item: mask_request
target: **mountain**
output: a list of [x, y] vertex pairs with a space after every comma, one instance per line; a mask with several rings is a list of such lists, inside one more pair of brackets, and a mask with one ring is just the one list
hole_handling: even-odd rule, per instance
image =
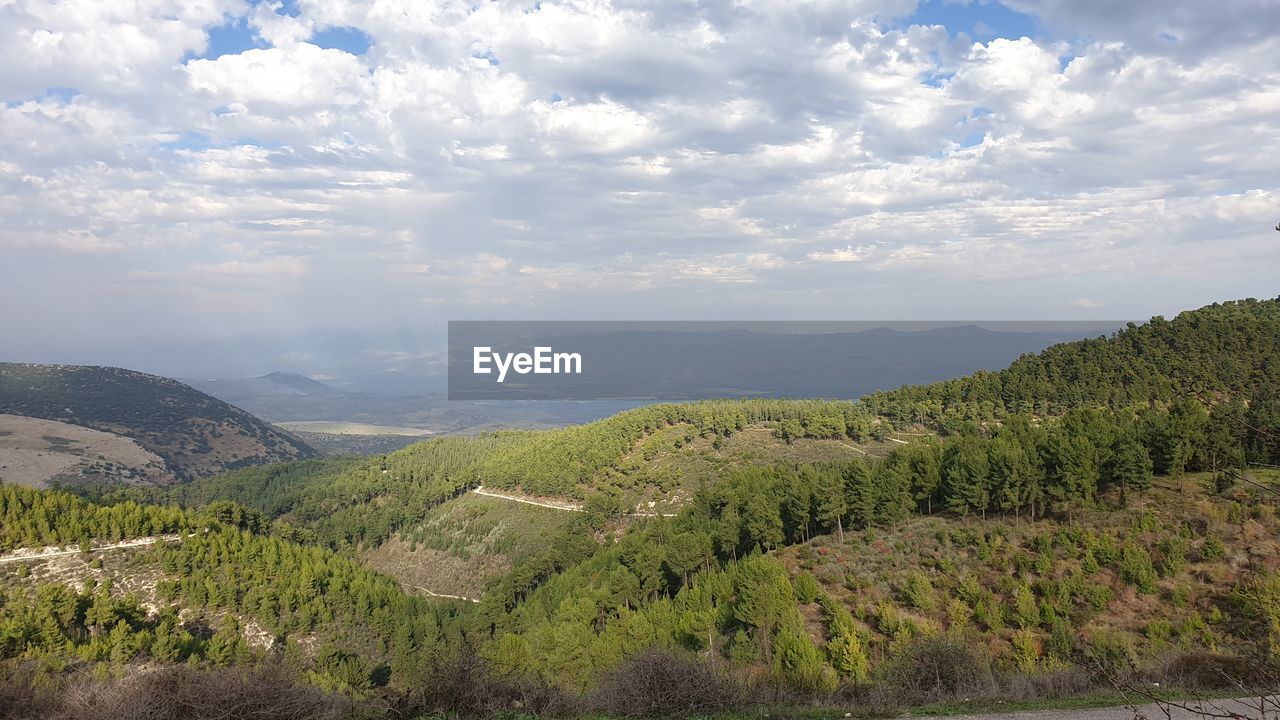
[[166, 477], [152, 480], [186, 481], [239, 467], [308, 458], [317, 454], [307, 443], [242, 410], [174, 380], [118, 368], [88, 366], [0, 363], [0, 413], [68, 424], [128, 438], [161, 460]]
[[298, 717], [300, 698], [328, 697], [347, 714], [376, 718], [498, 715], [702, 716], [714, 710], [839, 716], [853, 704], [886, 718], [930, 703], [1060, 701], [1146, 692], [1266, 694], [1280, 683], [1280, 410], [1280, 300], [1221, 303], [1124, 329], [1106, 338], [1059, 344], [994, 371], [842, 401], [756, 399], [649, 405], [574, 428], [437, 438], [376, 458], [332, 458], [247, 468], [173, 487], [106, 489], [81, 496], [0, 486], [0, 697], [25, 717], [78, 716], [103, 701], [149, 708], [147, 691], [166, 698], [259, 698], [255, 673], [277, 667], [288, 695], [255, 717]]

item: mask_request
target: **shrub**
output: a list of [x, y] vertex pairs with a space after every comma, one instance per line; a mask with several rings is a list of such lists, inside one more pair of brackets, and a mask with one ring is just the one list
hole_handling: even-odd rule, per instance
[[830, 671], [824, 664], [821, 654], [808, 635], [794, 630], [784, 629], [776, 637], [774, 647], [774, 675], [790, 688], [804, 692], [829, 692], [835, 689], [835, 679]]
[[999, 606], [994, 596], [988, 593], [978, 601], [974, 608], [974, 619], [992, 631], [998, 631], [1003, 628], [1003, 623], [1000, 611]]
[[916, 609], [927, 612], [933, 609], [935, 605], [934, 589], [928, 578], [921, 572], [913, 571], [908, 576], [901, 589], [901, 593], [908, 604]]
[[900, 613], [891, 603], [885, 601], [877, 605], [875, 612], [876, 627], [886, 635], [892, 636], [902, 629], [904, 623]]
[[612, 717], [638, 717], [683, 716], [715, 713], [736, 708], [744, 702], [744, 694], [737, 684], [702, 661], [690, 656], [652, 648], [624, 662], [619, 667], [603, 676], [600, 682], [587, 698], [587, 704], [596, 711]]
[[730, 642], [727, 654], [728, 659], [735, 665], [744, 666], [749, 664], [755, 660], [758, 653], [758, 649], [755, 643], [744, 630], [739, 629], [735, 634]]
[[1117, 546], [1115, 540], [1107, 533], [1096, 538], [1092, 546], [1093, 554], [1099, 564], [1110, 566], [1113, 565], [1120, 559], [1120, 550]]
[[1127, 675], [1137, 666], [1137, 654], [1131, 641], [1122, 634], [1112, 631], [1098, 632], [1088, 643], [1084, 653], [1087, 664], [1092, 670], [1109, 678], [1118, 678]]
[[1086, 603], [1092, 608], [1096, 610], [1103, 610], [1109, 605], [1113, 598], [1113, 593], [1107, 586], [1099, 584], [1090, 583], [1085, 585], [1081, 590], [1082, 596]]
[[1036, 669], [1040, 655], [1039, 641], [1035, 632], [1025, 629], [1015, 632], [1012, 638], [1012, 643], [1014, 654], [1014, 662], [1017, 668], [1024, 672], [1031, 672]]
[[1207, 535], [1200, 546], [1199, 553], [1201, 560], [1206, 561], [1211, 561], [1223, 558], [1226, 552], [1226, 547], [1222, 540], [1214, 535]]
[[947, 605], [946, 610], [948, 618], [948, 631], [953, 633], [962, 634], [970, 627], [973, 612], [965, 602], [958, 598], [952, 598]]
[[1040, 620], [1040, 612], [1034, 595], [1029, 586], [1024, 584], [1018, 586], [1015, 592], [1013, 611], [1015, 621], [1021, 628], [1026, 629], [1036, 626]]
[[1169, 537], [1162, 540], [1157, 547], [1161, 554], [1160, 565], [1161, 574], [1167, 577], [1175, 575], [1185, 567], [1187, 562], [1187, 553], [1189, 545], [1186, 539], [1179, 537]]
[[1213, 690], [1235, 688], [1252, 680], [1250, 666], [1241, 658], [1208, 652], [1192, 652], [1176, 655], [1165, 665], [1164, 674], [1169, 681], [1179, 686], [1191, 689]]
[[1157, 576], [1153, 566], [1150, 555], [1146, 549], [1131, 541], [1125, 543], [1121, 554], [1120, 575], [1127, 582], [1133, 585], [1142, 593], [1153, 593], [1156, 589]]
[[439, 659], [434, 663], [430, 674], [416, 691], [404, 700], [399, 714], [411, 717], [427, 714], [477, 716], [514, 708], [521, 708], [533, 714], [547, 714], [562, 712], [571, 706], [570, 700], [557, 688], [543, 683], [531, 681], [516, 672], [504, 672], [473, 652], [465, 651], [455, 656]]
[[1185, 648], [1204, 648], [1213, 649], [1217, 646], [1214, 634], [1200, 614], [1194, 611], [1183, 620], [1178, 629], [1179, 643]]
[[1046, 650], [1050, 656], [1065, 663], [1071, 659], [1075, 653], [1076, 639], [1076, 633], [1067, 621], [1062, 618], [1053, 623]]
[[820, 589], [813, 575], [807, 572], [801, 572], [796, 578], [793, 585], [796, 594], [797, 600], [801, 603], [807, 604], [815, 601], [819, 595]]
[[1173, 637], [1174, 630], [1172, 623], [1165, 619], [1157, 619], [1149, 622], [1144, 630], [1144, 634], [1147, 639], [1153, 643], [1159, 646], [1166, 644]]
[[1082, 570], [1087, 574], [1091, 575], [1097, 572], [1100, 568], [1099, 562], [1095, 554], [1092, 549], [1087, 549], [1084, 554], [1082, 561]]
[[1280, 656], [1280, 571], [1267, 574], [1252, 578], [1236, 590], [1235, 595], [1247, 614], [1260, 628], [1266, 639], [1268, 652], [1273, 656]]
[[255, 669], [229, 668], [197, 669], [181, 666], [127, 673], [122, 679], [94, 679], [88, 674], [78, 675], [69, 680], [59, 695], [61, 710], [44, 717], [57, 718], [93, 718], [97, 720], [148, 720], [152, 718], [171, 720], [201, 720], [219, 718], [269, 717], [280, 720], [304, 720], [346, 717], [340, 698], [302, 684], [281, 666], [268, 665]]
[[986, 657], [959, 638], [936, 635], [914, 641], [882, 666], [881, 688], [899, 702], [920, 703], [945, 699], [963, 693], [969, 694], [992, 690], [993, 684], [989, 663]]
[[863, 641], [859, 633], [850, 629], [835, 636], [828, 645], [827, 650], [833, 667], [840, 677], [855, 682], [866, 682], [869, 672], [869, 663]]

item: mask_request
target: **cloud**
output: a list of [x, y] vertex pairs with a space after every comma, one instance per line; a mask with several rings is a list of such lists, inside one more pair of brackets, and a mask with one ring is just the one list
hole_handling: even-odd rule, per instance
[[808, 254], [807, 258], [815, 262], [838, 263], [863, 262], [874, 254], [875, 247], [864, 247], [854, 248], [850, 246], [828, 251], [816, 251]]
[[[185, 332], [362, 322], [371, 316], [406, 325], [455, 315], [636, 316], [806, 316], [1098, 312], [1138, 317], [1215, 299], [1272, 293], [1280, 186], [1268, 148], [1280, 146], [1280, 42], [1264, 28], [1280, 24], [1275, 3], [1241, 0], [1208, 5], [1004, 0], [1045, 32], [1017, 39], [989, 21], [990, 37], [970, 37], [977, 16], [946, 27], [902, 23], [917, 7], [911, 0], [768, 2], [423, 3], [412, 0], [299, 0], [292, 15], [277, 4], [227, 0], [63, 3], [17, 0], [0, 7], [0, 62], [15, 70], [0, 80], [0, 242], [0, 304], [38, 308], [22, 332], [37, 343], [41, 325], [77, 332]], [[209, 31], [232, 23], [259, 47], [206, 59]], [[370, 40], [361, 56], [310, 43], [325, 28], [355, 28]], [[25, 279], [54, 273], [73, 281], [43, 287]], [[144, 313], [147, 323], [111, 318]]]

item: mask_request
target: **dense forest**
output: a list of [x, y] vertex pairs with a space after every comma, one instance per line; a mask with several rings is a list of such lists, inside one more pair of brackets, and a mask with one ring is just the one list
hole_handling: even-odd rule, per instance
[[[617, 709], [608, 698], [626, 679], [696, 677], [723, 691], [708, 706], [725, 707], [766, 688], [772, 701], [828, 703], [855, 697], [916, 702], [1008, 690], [1018, 683], [1075, 683], [1084, 692], [1128, 675], [1169, 671], [1188, 684], [1252, 683], [1280, 658], [1280, 473], [1280, 397], [1277, 393], [1280, 301], [1247, 301], [1216, 305], [1020, 359], [1004, 371], [874, 395], [856, 402], [757, 400], [654, 405], [564, 430], [434, 439], [379, 458], [318, 460], [241, 470], [175, 488], [110, 490], [89, 497], [0, 486], [0, 549], [79, 546], [63, 566], [39, 558], [0, 565], [0, 661], [50, 684], [81, 667], [119, 668], [146, 659], [207, 669], [276, 661], [304, 682], [343, 695], [369, 712], [486, 712], [504, 708]], [[404, 533], [430, 548], [449, 546], [421, 536], [427, 515], [477, 485], [582, 502], [570, 518], [491, 581], [477, 603], [425, 598], [359, 563], [360, 552]], [[718, 474], [679, 485], [680, 509], [670, 517], [636, 512], [618, 468], [659, 434], [674, 448], [711, 452], [751, 429], [767, 428], [780, 449], [823, 438], [848, 444], [861, 455], [836, 462], [795, 459], [716, 465]], [[104, 541], [170, 534], [179, 537], [128, 551], [97, 552]], [[474, 705], [476, 687], [492, 700]]]

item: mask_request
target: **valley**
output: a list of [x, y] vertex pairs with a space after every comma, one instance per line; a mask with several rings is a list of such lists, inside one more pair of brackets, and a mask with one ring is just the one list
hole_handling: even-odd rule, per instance
[[230, 470], [178, 484], [113, 483], [41, 490], [0, 483], [0, 568], [0, 662], [38, 689], [148, 664], [196, 669], [203, 678], [272, 664], [301, 688], [318, 689], [376, 718], [505, 713], [626, 715], [637, 697], [663, 698], [654, 715], [698, 715], [705, 706], [740, 712], [894, 715], [906, 709], [1027, 697], [1066, 704], [1154, 681], [1179, 693], [1228, 693], [1273, 687], [1280, 644], [1280, 427], [1280, 300], [1219, 304], [1021, 357], [1006, 369], [872, 394], [855, 401], [756, 399], [653, 404], [569, 427], [432, 437], [381, 455], [305, 459]]

